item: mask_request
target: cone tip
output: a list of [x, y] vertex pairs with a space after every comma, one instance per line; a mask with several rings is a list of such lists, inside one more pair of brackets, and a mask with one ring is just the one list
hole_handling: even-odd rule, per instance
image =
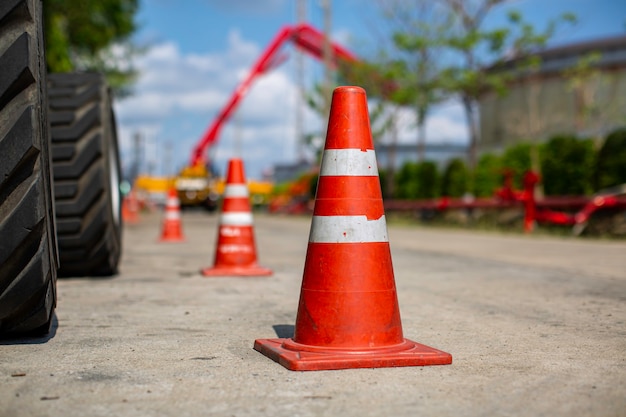
[[227, 178], [226, 180], [227, 184], [237, 184], [246, 182], [245, 178], [244, 165], [242, 158], [231, 158], [228, 162], [227, 174]]
[[336, 88], [335, 87], [334, 93], [337, 94], [339, 93], [344, 94], [351, 94], [349, 93], [356, 94], [366, 94], [365, 90], [362, 88], [358, 86], [340, 86]]
[[333, 93], [328, 123], [325, 146], [324, 150], [335, 149], [346, 149], [350, 148], [361, 149], [373, 149], [373, 145], [367, 105], [367, 95], [363, 88], [356, 86], [342, 86], [336, 88]]
[[238, 171], [243, 170], [243, 163], [242, 159], [238, 158], [230, 158], [228, 162], [228, 169], [229, 171], [236, 170]]

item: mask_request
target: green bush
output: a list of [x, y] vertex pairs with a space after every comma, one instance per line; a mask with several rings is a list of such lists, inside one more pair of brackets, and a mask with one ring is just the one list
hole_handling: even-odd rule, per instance
[[592, 179], [595, 156], [593, 141], [589, 139], [579, 139], [573, 136], [555, 136], [542, 145], [540, 150], [541, 158], [542, 181], [546, 195], [572, 195], [589, 194], [592, 190]]
[[441, 182], [441, 195], [451, 197], [460, 197], [464, 195], [468, 189], [468, 171], [465, 162], [459, 158], [454, 158], [449, 161], [443, 174]]
[[388, 170], [379, 168], [378, 171], [379, 175], [379, 179], [381, 190], [382, 196], [385, 198], [389, 198], [393, 197], [389, 195], [388, 184], [388, 176], [387, 171]]
[[[531, 153], [533, 145], [528, 143], [519, 143], [505, 150], [501, 160], [502, 163], [499, 178], [502, 175], [503, 169], [510, 169], [513, 173], [513, 185], [515, 189], [523, 189], [523, 177], [526, 172], [531, 169]], [[500, 185], [503, 183], [500, 179]]]
[[434, 198], [439, 195], [439, 176], [436, 163], [430, 161], [426, 161], [421, 163], [407, 162], [402, 166], [396, 175], [396, 197], [402, 199], [417, 199]]
[[[579, 139], [570, 135], [558, 135], [538, 147], [543, 187], [546, 195], [574, 195], [587, 194], [605, 188], [626, 183], [626, 126], [609, 134], [599, 152], [595, 151], [593, 141], [589, 139]], [[524, 174], [531, 169], [531, 153], [534, 145], [527, 143], [520, 143], [510, 147], [500, 156], [490, 153], [481, 156], [471, 177], [472, 182], [470, 189], [469, 183], [470, 177], [465, 163], [460, 159], [450, 159], [440, 179], [436, 164], [430, 161], [420, 163], [406, 162], [395, 175], [395, 198], [414, 199], [435, 198], [441, 195], [460, 198], [469, 188], [477, 198], [494, 196], [494, 191], [503, 185], [503, 173], [507, 168], [513, 172], [513, 187], [522, 190]], [[384, 172], [381, 172], [381, 187], [385, 190]]]
[[502, 159], [501, 157], [491, 153], [486, 153], [480, 157], [474, 171], [473, 180], [473, 192], [476, 197], [490, 197], [494, 195], [495, 190], [502, 186]]
[[598, 152], [597, 159], [594, 171], [594, 187], [596, 192], [604, 188], [626, 183], [626, 127], [616, 130], [608, 135], [603, 145]]
[[435, 198], [439, 196], [439, 175], [437, 165], [431, 161], [425, 161], [417, 165], [418, 187], [418, 193], [417, 198], [424, 199], [431, 198]]
[[403, 199], [408, 199], [417, 198], [418, 193], [417, 172], [417, 163], [408, 161], [404, 164], [396, 174], [395, 194], [396, 198]]

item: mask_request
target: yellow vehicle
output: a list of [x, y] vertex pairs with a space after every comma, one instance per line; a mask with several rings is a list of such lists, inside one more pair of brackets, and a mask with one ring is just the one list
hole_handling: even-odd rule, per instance
[[[175, 186], [182, 206], [202, 206], [212, 211], [217, 207], [224, 190], [225, 184], [223, 179], [214, 177], [205, 170], [195, 170], [191, 167], [185, 167], [179, 176], [172, 178], [165, 177], [137, 176], [134, 186], [137, 191], [146, 195], [155, 203], [164, 203], [169, 189]], [[248, 186], [251, 204], [256, 207], [267, 205], [274, 188], [274, 183], [265, 181], [249, 181]]]
[[177, 191], [181, 206], [201, 206], [211, 211], [216, 210], [222, 190], [218, 188], [218, 180], [208, 171], [204, 165], [197, 165], [184, 167], [178, 176], [174, 178], [174, 185]]

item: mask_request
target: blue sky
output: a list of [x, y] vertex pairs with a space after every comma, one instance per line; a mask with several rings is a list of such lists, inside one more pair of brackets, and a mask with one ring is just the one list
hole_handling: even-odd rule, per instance
[[[296, 22], [296, 0], [142, 0], [137, 20], [140, 27], [135, 39], [138, 44], [148, 46], [147, 52], [136, 59], [135, 66], [141, 72], [132, 97], [116, 102], [123, 162], [127, 169], [130, 163], [132, 135], [139, 132], [145, 143], [143, 171], [171, 175], [188, 161], [191, 150], [247, 71], [282, 26]], [[218, 143], [209, 155], [222, 173], [228, 159], [235, 156], [244, 158], [248, 178], [258, 178], [276, 163], [294, 162], [296, 158], [295, 127], [297, 100], [294, 52], [286, 47], [291, 59], [256, 81], [234, 116], [221, 132]], [[495, 11], [487, 23], [494, 26], [501, 24], [508, 9], [520, 10], [526, 19], [541, 28], [551, 19], [565, 12], [571, 12], [578, 16], [577, 26], [560, 30], [551, 42], [555, 45], [589, 39], [626, 34], [626, 0], [513, 0]], [[377, 40], [384, 35], [388, 23], [379, 14], [381, 0], [332, 0], [332, 37], [359, 56], [366, 56], [375, 52]], [[462, 112], [457, 104], [449, 102], [434, 110], [426, 123], [430, 142], [464, 142], [467, 138]], [[308, 21], [321, 30], [323, 24], [320, 0], [309, 0], [306, 6]], [[306, 73], [308, 86], [320, 81], [321, 65], [312, 59], [306, 59]], [[309, 110], [305, 110], [305, 132], [322, 131], [325, 123]], [[399, 139], [410, 142], [415, 135], [411, 113], [407, 109]]]

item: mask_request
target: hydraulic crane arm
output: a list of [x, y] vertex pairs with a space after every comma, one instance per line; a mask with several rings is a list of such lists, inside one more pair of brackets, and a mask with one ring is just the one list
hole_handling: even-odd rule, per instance
[[[205, 164], [205, 157], [207, 149], [215, 143], [222, 127], [232, 114], [241, 100], [247, 93], [253, 81], [259, 76], [279, 65], [284, 60], [277, 55], [282, 45], [287, 41], [291, 41], [300, 49], [319, 59], [323, 59], [324, 53], [325, 35], [306, 23], [293, 26], [286, 26], [281, 29], [251, 69], [245, 78], [237, 87], [226, 104], [217, 115], [213, 122], [193, 149], [190, 163], [192, 167]], [[332, 52], [332, 62], [335, 66], [341, 61], [357, 61], [356, 57], [347, 50], [330, 40], [330, 45]]]

